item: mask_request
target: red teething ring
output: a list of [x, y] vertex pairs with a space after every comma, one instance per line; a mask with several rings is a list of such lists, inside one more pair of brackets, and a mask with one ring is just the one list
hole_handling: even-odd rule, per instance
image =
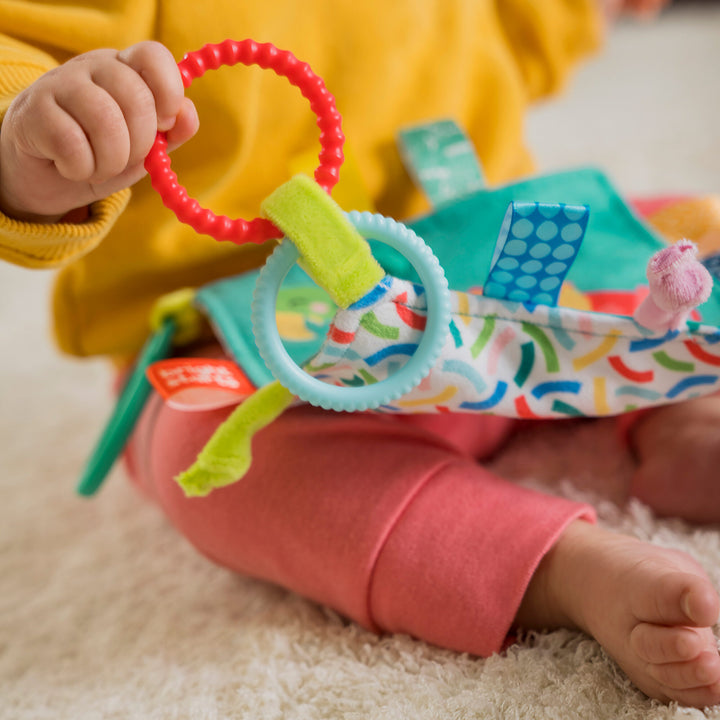
[[[291, 52], [280, 50], [269, 43], [257, 43], [251, 40], [236, 41], [227, 40], [219, 44], [209, 44], [197, 51], [188, 53], [178, 64], [186, 88], [207, 70], [236, 64], [257, 65], [264, 69], [271, 69], [278, 75], [286, 78], [309, 100], [311, 108], [317, 116], [320, 130], [320, 164], [314, 174], [315, 180], [328, 194], [338, 180], [339, 169], [344, 159], [342, 149], [344, 137], [341, 127], [341, 117], [335, 106], [334, 99], [319, 76], [314, 74], [307, 63], [300, 62]], [[251, 221], [216, 215], [188, 196], [186, 189], [178, 183], [177, 176], [172, 170], [167, 150], [167, 140], [164, 133], [158, 133], [154, 144], [145, 161], [145, 167], [151, 178], [152, 185], [160, 195], [165, 205], [175, 213], [179, 220], [190, 225], [199, 233], [210, 235], [217, 240], [228, 240], [238, 244], [250, 242], [261, 243], [268, 239], [283, 237], [283, 233], [268, 220], [257, 218]]]

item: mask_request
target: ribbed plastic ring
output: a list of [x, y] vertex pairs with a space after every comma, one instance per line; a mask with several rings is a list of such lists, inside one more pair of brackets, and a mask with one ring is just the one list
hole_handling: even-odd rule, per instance
[[[241, 41], [227, 40], [218, 44], [209, 44], [197, 51], [188, 53], [178, 64], [185, 88], [208, 70], [239, 63], [249, 66], [257, 65], [264, 69], [271, 69], [278, 75], [286, 78], [300, 90], [317, 116], [320, 130], [320, 163], [314, 174], [317, 182], [328, 194], [336, 183], [344, 157], [342, 149], [344, 141], [340, 115], [335, 106], [334, 99], [321, 78], [314, 73], [308, 64], [300, 61], [289, 51], [280, 50], [270, 43], [257, 43], [249, 39]], [[190, 197], [173, 172], [167, 150], [167, 139], [165, 133], [158, 133], [154, 144], [145, 161], [145, 167], [151, 178], [152, 185], [160, 195], [165, 205], [174, 212], [180, 221], [190, 225], [199, 233], [209, 235], [220, 241], [228, 240], [237, 244], [263, 242], [269, 239], [282, 237], [283, 233], [267, 220], [259, 217], [249, 221], [214, 214]]]
[[447, 281], [438, 260], [422, 239], [404, 225], [381, 215], [353, 211], [347, 215], [360, 234], [391, 246], [405, 256], [415, 268], [425, 289], [427, 301], [427, 320], [425, 329], [417, 350], [397, 373], [377, 383], [359, 387], [340, 387], [328, 384], [306, 373], [291, 359], [280, 338], [276, 320], [276, 306], [277, 296], [285, 276], [300, 256], [297, 249], [287, 238], [276, 248], [261, 271], [255, 287], [252, 308], [252, 320], [255, 339], [260, 354], [273, 376], [294, 395], [313, 405], [338, 411], [352, 411], [372, 409], [386, 404], [406, 394], [426, 377], [440, 354], [449, 330], [450, 316], [450, 298]]

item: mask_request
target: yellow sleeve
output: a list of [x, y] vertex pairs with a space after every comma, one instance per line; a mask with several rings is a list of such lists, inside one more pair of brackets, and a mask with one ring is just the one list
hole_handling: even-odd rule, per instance
[[[31, 1], [0, 0], [0, 123], [14, 98], [43, 74], [67, 58], [97, 47], [107, 46], [121, 48], [149, 36], [154, 23], [155, 3], [144, 0], [117, 0], [74, 7], [70, 4], [56, 6]], [[81, 223], [40, 224], [17, 221], [0, 213], [0, 259], [26, 267], [49, 268], [68, 264], [92, 250], [108, 233], [129, 200], [130, 191], [124, 191], [91, 205], [88, 219]]]
[[602, 41], [603, 25], [598, 0], [496, 0], [498, 14], [507, 39], [507, 45], [515, 59], [526, 86], [529, 100], [536, 100], [556, 92], [562, 88], [575, 64], [589, 53], [598, 49]]
[[9, 217], [0, 212], [0, 259], [28, 268], [48, 269], [66, 265], [88, 253], [106, 236], [117, 218], [125, 208], [130, 197], [130, 190], [124, 190], [91, 205], [88, 219], [80, 223], [64, 222], [45, 224], [19, 221]]

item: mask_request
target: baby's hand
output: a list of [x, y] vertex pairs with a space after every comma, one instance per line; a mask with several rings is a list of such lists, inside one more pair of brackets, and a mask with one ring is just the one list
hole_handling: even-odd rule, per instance
[[67, 213], [132, 185], [144, 175], [143, 161], [154, 141], [157, 131], [166, 131], [170, 150], [194, 136], [198, 126], [197, 114], [191, 101], [185, 97], [180, 73], [170, 51], [158, 42], [140, 42], [122, 51], [103, 49], [85, 53], [48, 72], [16, 97], [6, 113], [0, 132], [0, 210], [17, 219], [44, 222], [55, 222]]

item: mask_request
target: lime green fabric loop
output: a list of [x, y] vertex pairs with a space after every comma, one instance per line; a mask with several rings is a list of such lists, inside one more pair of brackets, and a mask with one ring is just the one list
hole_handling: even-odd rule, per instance
[[317, 284], [325, 289], [339, 307], [346, 308], [369, 292], [385, 275], [384, 270], [374, 258], [367, 243], [348, 220], [339, 206], [309, 176], [297, 175], [270, 195], [261, 205], [262, 212], [295, 244], [301, 255], [301, 265]]
[[194, 464], [175, 478], [187, 496], [205, 496], [214, 489], [234, 483], [244, 476], [251, 464], [251, 441], [256, 432], [267, 426], [287, 409], [296, 398], [276, 381], [259, 389], [236, 408], [233, 412], [216, 430], [211, 438], [199, 454]]

